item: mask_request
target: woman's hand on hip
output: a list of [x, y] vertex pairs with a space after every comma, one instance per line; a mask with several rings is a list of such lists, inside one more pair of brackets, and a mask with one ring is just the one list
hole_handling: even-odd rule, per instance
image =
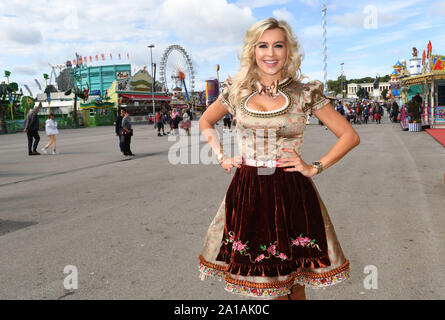
[[317, 174], [317, 169], [312, 166], [305, 163], [300, 156], [296, 153], [294, 149], [288, 149], [284, 148], [280, 150], [291, 154], [291, 156], [286, 158], [277, 159], [277, 167], [284, 168], [284, 171], [289, 172], [299, 172], [306, 177], [310, 178]]
[[242, 163], [242, 157], [240, 156], [235, 156], [237, 157], [229, 158], [225, 158], [220, 164], [223, 169], [227, 171], [228, 174], [230, 174], [233, 167], [240, 168]]

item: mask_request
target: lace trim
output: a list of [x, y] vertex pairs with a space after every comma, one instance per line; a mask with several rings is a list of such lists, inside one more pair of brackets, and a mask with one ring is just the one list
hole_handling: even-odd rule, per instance
[[225, 289], [231, 293], [260, 298], [276, 297], [288, 294], [292, 286], [296, 284], [303, 285], [315, 289], [335, 285], [348, 279], [350, 272], [350, 264], [347, 258], [343, 265], [335, 269], [328, 272], [318, 274], [310, 272], [304, 271], [296, 273], [289, 279], [284, 281], [264, 283], [256, 283], [243, 280], [232, 279], [229, 274], [224, 273], [224, 267], [207, 262], [202, 256], [199, 257], [200, 263], [200, 271], [202, 280], [208, 277], [212, 277], [220, 280], [225, 279]]
[[[321, 273], [316, 273], [305, 271], [301, 271], [294, 274], [288, 280], [282, 281], [257, 283], [244, 280], [239, 280], [231, 278], [230, 275], [224, 272], [225, 267], [206, 261], [201, 254], [199, 257], [200, 262], [199, 266], [202, 280], [207, 277], [212, 277], [217, 278], [220, 280], [224, 279], [226, 283], [226, 290], [229, 288], [235, 292], [232, 293], [244, 292], [249, 296], [249, 292], [257, 296], [258, 292], [262, 292], [262, 295], [271, 296], [271, 290], [276, 293], [283, 292], [285, 287], [288, 292], [294, 284], [303, 285], [315, 289], [334, 285], [344, 281], [349, 278], [350, 269], [349, 260], [347, 260], [339, 267], [327, 272]], [[257, 289], [257, 291], [252, 291], [252, 289]]]

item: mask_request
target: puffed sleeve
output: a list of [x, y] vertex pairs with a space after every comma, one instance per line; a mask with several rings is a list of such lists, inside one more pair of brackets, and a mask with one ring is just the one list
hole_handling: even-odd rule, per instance
[[224, 88], [218, 97], [218, 101], [219, 101], [225, 106], [229, 113], [231, 113], [235, 118], [236, 114], [236, 110], [235, 106], [233, 106], [229, 100], [229, 94], [231, 86], [231, 83], [228, 81], [225, 82], [225, 86]]
[[303, 85], [302, 93], [304, 101], [303, 111], [312, 113], [335, 101], [335, 98], [327, 96], [323, 94], [324, 88], [323, 84], [319, 80], [315, 80], [307, 83]]

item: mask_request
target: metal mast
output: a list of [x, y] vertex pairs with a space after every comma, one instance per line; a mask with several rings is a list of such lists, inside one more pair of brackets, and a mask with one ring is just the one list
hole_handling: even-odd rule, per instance
[[326, 18], [326, 14], [327, 8], [325, 4], [323, 4], [322, 13], [322, 17], [323, 17], [322, 21], [323, 33], [323, 66], [324, 86], [324, 94], [326, 94], [328, 90], [327, 79], [327, 37]]

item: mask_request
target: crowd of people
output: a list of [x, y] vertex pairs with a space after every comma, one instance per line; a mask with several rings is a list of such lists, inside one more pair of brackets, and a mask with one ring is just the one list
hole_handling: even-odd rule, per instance
[[381, 120], [384, 114], [385, 110], [389, 115], [391, 122], [399, 122], [400, 120], [399, 105], [395, 102], [391, 102], [393, 103], [386, 102], [382, 104], [372, 101], [367, 101], [363, 100], [362, 102], [354, 102], [354, 103], [343, 101], [337, 101], [335, 105], [335, 110], [341, 114], [351, 124], [367, 124], [369, 121], [374, 122], [377, 124], [381, 124]]
[[[169, 135], [179, 135], [179, 128], [183, 129], [188, 137], [192, 134], [190, 132], [191, 126], [191, 121], [193, 118], [193, 114], [189, 108], [184, 108], [180, 111], [176, 108], [171, 108], [173, 109], [166, 112], [156, 112], [156, 124], [158, 132], [158, 136]], [[164, 127], [168, 125], [169, 130], [166, 134]]]

